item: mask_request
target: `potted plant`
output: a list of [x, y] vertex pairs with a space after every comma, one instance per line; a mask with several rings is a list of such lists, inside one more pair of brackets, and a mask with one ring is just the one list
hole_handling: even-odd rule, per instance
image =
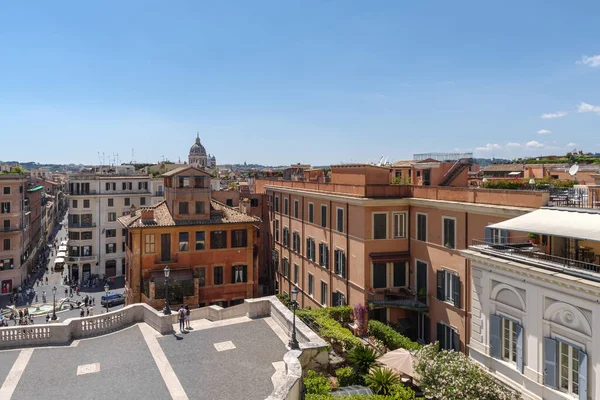
[[539, 235], [534, 233], [531, 233], [527, 236], [529, 237], [529, 241], [530, 243], [535, 245], [539, 243]]

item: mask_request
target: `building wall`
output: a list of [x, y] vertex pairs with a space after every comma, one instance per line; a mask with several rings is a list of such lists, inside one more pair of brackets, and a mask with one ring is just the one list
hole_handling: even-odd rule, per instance
[[[25, 250], [24, 246], [29, 242], [29, 227], [25, 219], [24, 201], [26, 181], [26, 177], [19, 175], [0, 175], [0, 206], [6, 202], [10, 203], [10, 211], [9, 213], [0, 208], [0, 261], [2, 261], [3, 268], [0, 272], [0, 283], [6, 288], [16, 288], [22, 284], [28, 273], [27, 268], [22, 268], [21, 256], [23, 255]], [[0, 294], [8, 294], [9, 290], [0, 290]], [[8, 250], [4, 249], [5, 240], [8, 240], [7, 244]], [[9, 228], [4, 229], [6, 220]], [[11, 262], [14, 268], [10, 268]], [[9, 194], [4, 194], [6, 190]]]
[[[597, 283], [537, 268], [534, 272], [530, 267], [522, 267], [516, 262], [510, 264], [506, 261], [490, 257], [482, 257], [471, 251], [472, 280], [471, 285], [473, 303], [471, 309], [473, 317], [471, 325], [470, 356], [485, 367], [499, 379], [514, 387], [522, 394], [524, 399], [546, 399], [553, 400], [572, 398], [544, 385], [544, 337], [557, 338], [578, 346], [587, 353], [587, 398], [592, 399], [600, 398], [600, 353], [595, 338], [600, 328], [600, 307], [597, 300], [600, 295]], [[492, 357], [490, 351], [490, 319], [493, 314], [514, 320], [523, 326], [523, 372], [519, 371], [515, 364]]]

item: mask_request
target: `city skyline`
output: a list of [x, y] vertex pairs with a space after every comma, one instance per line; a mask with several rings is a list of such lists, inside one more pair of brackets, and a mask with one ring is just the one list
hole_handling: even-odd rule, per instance
[[0, 129], [3, 139], [2, 159], [35, 160], [44, 163], [97, 164], [98, 153], [119, 154], [120, 161], [134, 161], [183, 160], [197, 133], [221, 164], [249, 162], [278, 166], [298, 162], [320, 165], [378, 160], [383, 154], [391, 161], [412, 158], [413, 153], [471, 151], [478, 157], [510, 158], [565, 153], [574, 149], [590, 152], [600, 152], [597, 128], [600, 121], [600, 51], [593, 20], [600, 6], [590, 1], [579, 7], [538, 2], [482, 5], [476, 3], [452, 4], [351, 4], [334, 1], [295, 5], [264, 1], [250, 4], [183, 3], [171, 8], [154, 1], [125, 3], [82, 4], [70, 2], [5, 5], [0, 20], [5, 51], [0, 70]]

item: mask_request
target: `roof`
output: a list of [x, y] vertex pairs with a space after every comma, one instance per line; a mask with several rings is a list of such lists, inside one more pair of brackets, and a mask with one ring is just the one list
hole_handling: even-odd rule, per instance
[[530, 233], [552, 235], [585, 240], [600, 241], [600, 212], [592, 210], [574, 209], [563, 209], [543, 208], [527, 214], [508, 220], [488, 226], [490, 228]]
[[169, 177], [177, 175], [180, 173], [190, 169], [201, 172], [207, 175], [209, 175], [209, 174], [202, 170], [193, 166], [189, 165], [181, 167], [180, 167], [161, 174], [162, 177]]
[[194, 225], [228, 224], [241, 223], [252, 223], [261, 222], [260, 218], [248, 215], [214, 200], [210, 202], [211, 209], [210, 218], [206, 219], [174, 220], [164, 200], [154, 206], [145, 208], [146, 209], [153, 209], [154, 213], [154, 220], [142, 222], [141, 217], [142, 209], [137, 210], [134, 216], [128, 215], [123, 216], [118, 219], [121, 224], [129, 228], [152, 227], [183, 226]]
[[512, 172], [523, 171], [524, 168], [522, 164], [494, 164], [480, 168], [482, 172]]
[[394, 167], [411, 167], [415, 161], [411, 160], [399, 160], [401, 161], [397, 161], [391, 164], [393, 168]]

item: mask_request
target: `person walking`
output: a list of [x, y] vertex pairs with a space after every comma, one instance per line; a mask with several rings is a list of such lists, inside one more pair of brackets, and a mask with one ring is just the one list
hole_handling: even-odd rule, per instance
[[178, 316], [179, 320], [180, 328], [181, 333], [183, 333], [185, 329], [185, 313], [186, 311], [183, 305], [182, 304], [180, 308], [178, 311]]
[[186, 329], [191, 329], [190, 323], [191, 317], [191, 313], [189, 307], [189, 305], [186, 305], [185, 308], [185, 321]]
[[85, 313], [83, 307], [81, 307], [80, 310], [80, 317], [84, 317]]
[[46, 318], [46, 323], [49, 323], [50, 317], [49, 313], [47, 313]]

